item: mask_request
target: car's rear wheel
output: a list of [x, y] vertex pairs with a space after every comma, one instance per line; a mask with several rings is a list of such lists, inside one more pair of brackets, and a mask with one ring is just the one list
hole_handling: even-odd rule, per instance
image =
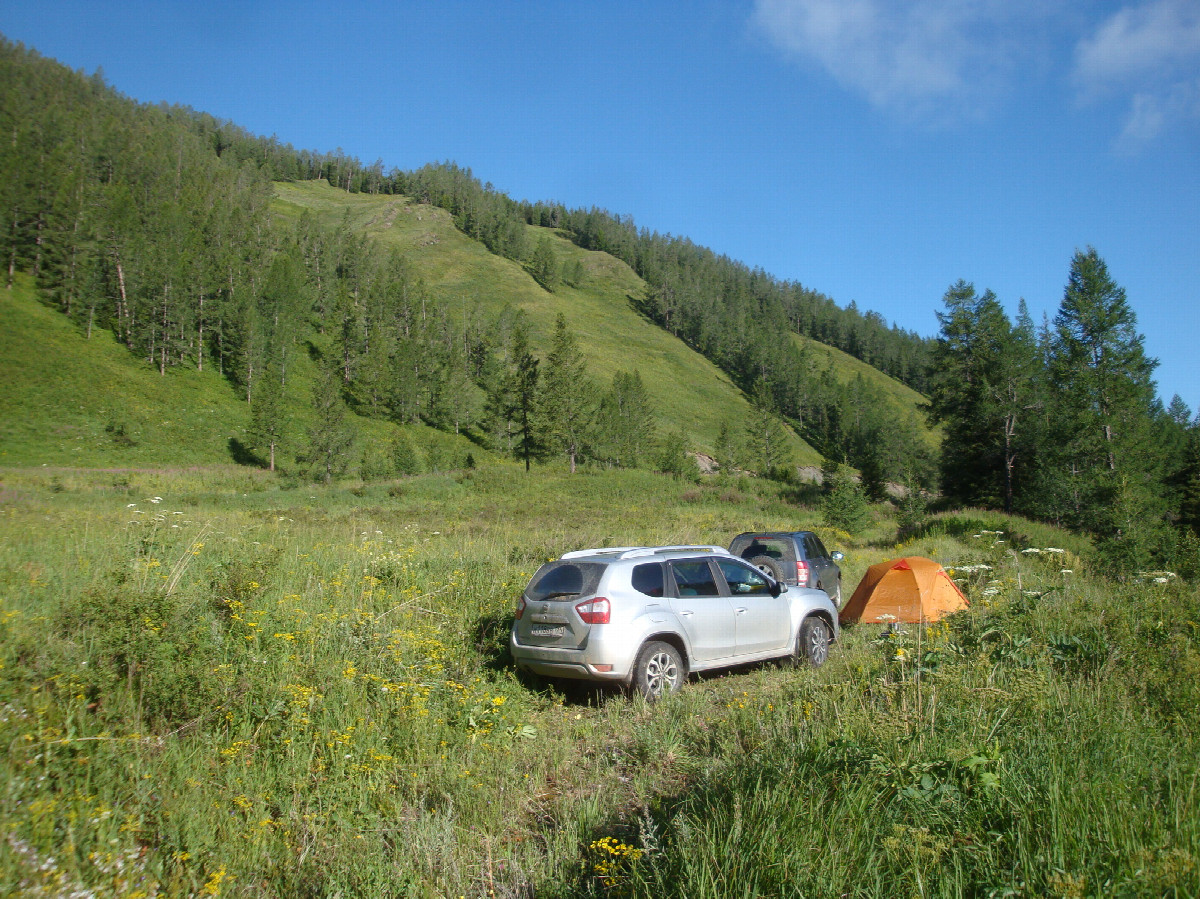
[[782, 583], [784, 582], [784, 572], [782, 564], [777, 560], [769, 556], [759, 555], [746, 560], [760, 571], [767, 574], [776, 581]]
[[822, 618], [815, 616], [810, 616], [803, 621], [799, 631], [796, 653], [797, 662], [813, 667], [819, 667], [827, 661], [831, 642], [831, 631], [829, 626]]
[[686, 673], [679, 650], [667, 643], [654, 640], [643, 647], [636, 660], [633, 678], [633, 685], [636, 690], [651, 700], [678, 691], [686, 678]]

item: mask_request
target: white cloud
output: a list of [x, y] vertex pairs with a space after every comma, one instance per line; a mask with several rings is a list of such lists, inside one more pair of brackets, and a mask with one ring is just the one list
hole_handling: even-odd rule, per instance
[[969, 114], [989, 105], [996, 93], [1002, 90], [1022, 53], [1015, 29], [1030, 23], [1019, 3], [996, 0], [906, 0], [756, 0], [753, 22], [779, 49], [803, 61], [816, 63], [849, 90], [863, 95], [876, 107], [909, 116], [942, 118]]
[[1121, 133], [1116, 142], [1116, 150], [1127, 155], [1135, 154], [1156, 139], [1162, 131], [1176, 122], [1200, 120], [1200, 80], [1192, 82], [1180, 82], [1159, 93], [1136, 92], [1131, 100]]
[[1139, 6], [1123, 8], [1102, 23], [1091, 36], [1083, 39], [1077, 44], [1075, 74], [1082, 86], [1094, 88], [1141, 79], [1159, 80], [1167, 73], [1176, 73], [1189, 68], [1194, 70], [1200, 57], [1200, 5], [1191, 0], [1154, 0]]
[[1127, 98], [1128, 105], [1116, 147], [1120, 152], [1135, 153], [1176, 123], [1200, 120], [1200, 5], [1193, 0], [1153, 0], [1121, 9], [1102, 22], [1092, 33], [1079, 41], [1075, 49], [1074, 79], [1082, 98], [1090, 100], [1109, 94]]

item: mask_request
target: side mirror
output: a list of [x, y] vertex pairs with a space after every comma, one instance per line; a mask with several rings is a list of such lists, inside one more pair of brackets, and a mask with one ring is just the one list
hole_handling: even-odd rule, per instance
[[834, 551], [831, 553], [831, 557], [834, 561], [839, 562], [844, 559], [844, 554], [840, 551]]
[[788, 585], [782, 582], [771, 580], [771, 594], [773, 597], [777, 597], [788, 591]]

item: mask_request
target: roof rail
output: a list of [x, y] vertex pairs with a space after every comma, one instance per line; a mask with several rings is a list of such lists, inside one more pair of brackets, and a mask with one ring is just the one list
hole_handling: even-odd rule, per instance
[[620, 559], [644, 557], [667, 553], [686, 552], [729, 555], [729, 551], [725, 547], [713, 545], [666, 545], [668, 546], [612, 547], [578, 550], [562, 554], [561, 559], [572, 559], [600, 555], [610, 555]]
[[730, 555], [729, 551], [726, 547], [714, 545], [668, 545], [648, 548], [651, 554], [657, 554], [677, 552], [699, 552], [723, 555]]
[[607, 547], [603, 548], [598, 548], [578, 550], [563, 553], [560, 558], [563, 559], [571, 559], [597, 555], [620, 555], [634, 550], [641, 549], [640, 547]]

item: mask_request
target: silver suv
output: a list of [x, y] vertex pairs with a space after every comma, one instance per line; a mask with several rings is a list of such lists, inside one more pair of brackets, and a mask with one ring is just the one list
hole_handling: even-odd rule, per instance
[[518, 668], [546, 677], [592, 680], [629, 686], [651, 698], [678, 690], [690, 673], [780, 657], [815, 666], [822, 665], [839, 633], [837, 611], [824, 591], [784, 585], [719, 546], [671, 546], [593, 549], [570, 552], [538, 569], [518, 602], [510, 639], [511, 651]]

